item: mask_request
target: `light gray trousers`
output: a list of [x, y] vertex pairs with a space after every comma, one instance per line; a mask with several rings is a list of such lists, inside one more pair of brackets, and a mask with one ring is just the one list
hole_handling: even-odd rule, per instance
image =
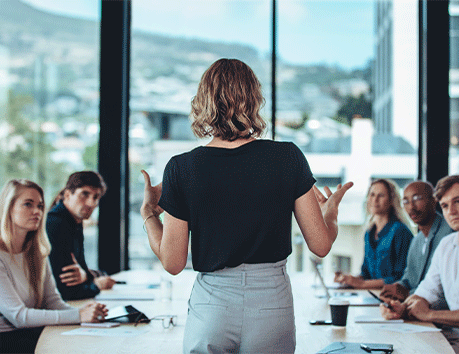
[[294, 353], [296, 344], [292, 294], [290, 280], [286, 272], [286, 260], [275, 263], [253, 264], [243, 264], [234, 268], [228, 268], [210, 273], [199, 273], [195, 281], [188, 305], [188, 316], [184, 336], [183, 353], [242, 353], [246, 354], [275, 353], [287, 354]]

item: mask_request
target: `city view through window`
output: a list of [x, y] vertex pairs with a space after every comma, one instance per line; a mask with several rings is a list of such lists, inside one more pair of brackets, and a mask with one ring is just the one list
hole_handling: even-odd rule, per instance
[[[278, 19], [277, 24], [276, 139], [296, 143], [306, 156], [319, 186], [334, 186], [352, 179], [356, 185], [344, 199], [339, 215], [340, 233], [330, 255], [325, 258], [323, 266], [328, 275], [336, 269], [358, 273], [363, 257], [363, 237], [365, 221], [364, 200], [371, 178], [392, 178], [401, 188], [417, 177], [418, 124], [418, 14], [417, 1], [286, 1], [277, 1]], [[26, 0], [4, 0], [0, 18], [0, 173], [3, 181], [13, 178], [29, 178], [39, 183], [45, 190], [47, 206], [63, 186], [70, 172], [83, 169], [97, 169], [99, 89], [99, 47], [100, 4], [93, 1], [69, 2]], [[129, 152], [130, 170], [130, 201], [129, 264], [131, 268], [153, 268], [156, 262], [143, 229], [139, 210], [143, 194], [143, 179], [139, 171], [146, 168], [155, 184], [160, 182], [165, 165], [171, 156], [187, 151], [206, 142], [195, 138], [190, 129], [190, 104], [202, 74], [211, 63], [222, 57], [238, 58], [251, 66], [262, 83], [266, 103], [262, 114], [271, 125], [271, 0], [167, 1], [132, 1]], [[292, 232], [294, 251], [288, 266], [296, 270], [309, 270], [309, 255], [296, 224]], [[97, 261], [96, 214], [85, 232], [88, 263], [96, 268]], [[264, 138], [271, 138], [270, 127]]]

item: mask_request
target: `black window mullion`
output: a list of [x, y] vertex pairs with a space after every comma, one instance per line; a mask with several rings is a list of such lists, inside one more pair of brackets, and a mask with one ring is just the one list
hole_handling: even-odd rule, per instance
[[419, 0], [419, 7], [419, 163], [418, 178], [436, 184], [438, 180], [448, 174], [450, 135], [449, 65], [449, 1], [439, 1]]
[[120, 1], [101, 1], [100, 80], [100, 129], [99, 152], [99, 171], [107, 183], [108, 190], [105, 196], [101, 199], [99, 215], [99, 244], [98, 251], [99, 267], [112, 274], [128, 268], [128, 242], [129, 220], [128, 216], [129, 206], [129, 171], [128, 160], [129, 98], [129, 88], [131, 1], [126, 0]]

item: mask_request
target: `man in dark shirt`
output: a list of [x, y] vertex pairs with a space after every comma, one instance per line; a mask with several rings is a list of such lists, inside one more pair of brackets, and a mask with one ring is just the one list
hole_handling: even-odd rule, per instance
[[50, 260], [57, 286], [64, 300], [71, 300], [95, 297], [101, 290], [112, 288], [115, 283], [113, 279], [102, 272], [89, 269], [85, 260], [84, 251], [83, 220], [89, 219], [106, 190], [106, 186], [103, 179], [98, 173], [90, 171], [83, 171], [72, 174], [69, 178], [65, 187], [56, 198], [47, 215], [46, 228], [52, 247]]

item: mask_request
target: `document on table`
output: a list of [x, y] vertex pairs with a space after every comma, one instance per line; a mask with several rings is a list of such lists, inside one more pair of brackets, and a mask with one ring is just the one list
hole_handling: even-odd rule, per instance
[[88, 328], [84, 327], [61, 333], [63, 335], [79, 335], [96, 336], [119, 337], [131, 337], [139, 335], [148, 332], [148, 329], [136, 328], [125, 326], [113, 328]]
[[371, 324], [371, 327], [372, 325], [374, 329], [392, 331], [402, 333], [407, 333], [407, 334], [411, 333], [432, 332], [437, 332], [442, 330], [440, 329], [435, 327], [431, 327], [419, 325], [404, 323], [391, 323], [385, 324], [387, 323], [383, 323], [379, 324]]
[[97, 300], [154, 300], [156, 295], [158, 294], [158, 290], [155, 288], [159, 288], [159, 286], [154, 288], [146, 285], [116, 285], [110, 290], [103, 290], [94, 298]]
[[375, 316], [361, 315], [363, 316], [356, 316], [354, 319], [355, 323], [386, 323], [390, 324], [395, 323], [404, 323], [403, 319], [387, 320], [383, 318], [383, 317], [379, 315]]

